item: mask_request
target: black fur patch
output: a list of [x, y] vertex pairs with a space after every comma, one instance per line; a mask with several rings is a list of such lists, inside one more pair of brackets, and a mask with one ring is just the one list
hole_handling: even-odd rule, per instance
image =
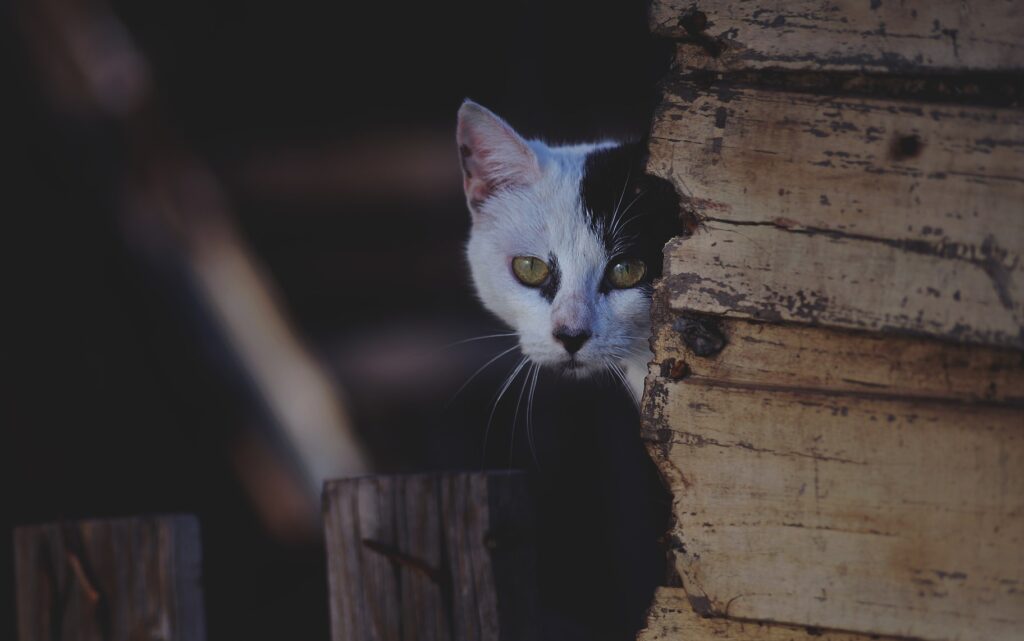
[[[680, 217], [680, 201], [675, 189], [668, 181], [643, 173], [643, 146], [638, 143], [629, 143], [618, 147], [594, 151], [586, 157], [580, 189], [581, 201], [593, 227], [601, 236], [612, 258], [639, 258], [645, 262], [647, 269], [641, 284], [647, 284], [661, 275], [663, 263], [662, 248], [669, 239], [684, 232]], [[602, 291], [607, 291], [607, 285], [602, 283]]]
[[557, 260], [554, 255], [549, 255], [548, 264], [550, 270], [549, 277], [545, 283], [539, 289], [541, 295], [549, 302], [553, 302], [554, 298], [558, 291], [560, 284], [560, 272]]

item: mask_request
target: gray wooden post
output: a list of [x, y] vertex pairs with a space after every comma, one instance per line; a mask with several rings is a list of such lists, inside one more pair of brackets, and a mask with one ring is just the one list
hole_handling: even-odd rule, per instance
[[201, 556], [198, 521], [194, 516], [178, 515], [44, 524], [15, 528], [14, 541], [16, 592], [19, 641], [203, 641], [206, 635], [201, 587]]
[[538, 638], [534, 511], [525, 476], [520, 473], [447, 473], [398, 476], [377, 476], [326, 482], [324, 506], [333, 641], [532, 641]]

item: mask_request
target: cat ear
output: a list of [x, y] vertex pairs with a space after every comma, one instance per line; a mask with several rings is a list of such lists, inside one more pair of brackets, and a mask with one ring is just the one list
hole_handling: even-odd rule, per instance
[[536, 155], [523, 138], [518, 135], [507, 123], [489, 110], [467, 99], [458, 110], [457, 140], [462, 164], [464, 190], [471, 210], [475, 213], [480, 204], [500, 190], [512, 187], [528, 185], [540, 177], [539, 163]]

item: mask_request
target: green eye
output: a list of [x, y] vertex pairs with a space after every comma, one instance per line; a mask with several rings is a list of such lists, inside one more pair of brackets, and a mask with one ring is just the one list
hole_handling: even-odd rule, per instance
[[607, 281], [612, 288], [620, 289], [631, 288], [638, 284], [643, 278], [646, 273], [646, 266], [644, 262], [638, 259], [624, 259], [609, 265], [606, 276]]
[[523, 284], [530, 287], [539, 287], [548, 279], [550, 272], [550, 268], [545, 262], [538, 258], [530, 256], [518, 256], [513, 259], [512, 264], [512, 270], [517, 279]]

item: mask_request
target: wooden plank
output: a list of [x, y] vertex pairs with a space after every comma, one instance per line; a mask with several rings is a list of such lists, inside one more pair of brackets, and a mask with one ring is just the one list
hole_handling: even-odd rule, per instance
[[694, 611], [684, 590], [679, 588], [658, 588], [649, 612], [646, 628], [639, 633], [637, 641], [896, 641], [889, 637], [823, 630], [811, 627], [741, 621], [722, 617], [704, 617]]
[[[1024, 353], [1002, 349], [955, 344], [932, 340], [863, 332], [838, 331], [799, 325], [784, 326], [730, 318], [700, 317], [659, 311], [654, 332], [654, 372], [666, 378], [690, 378], [698, 382], [719, 382], [770, 389], [844, 392], [876, 395], [1024, 404]], [[700, 342], [707, 331], [720, 338], [722, 349], [709, 354]]]
[[336, 641], [356, 639], [444, 641], [532, 641], [538, 639], [533, 505], [527, 490], [525, 475], [506, 473], [449, 473], [396, 476], [377, 476], [326, 482], [324, 500], [332, 637]]
[[160, 517], [85, 521], [18, 527], [14, 534], [18, 624], [18, 638], [22, 641], [46, 639], [73, 639], [83, 641], [132, 641], [145, 638], [172, 641], [201, 641], [206, 638], [201, 583], [201, 558], [198, 520], [191, 516], [164, 516]]
[[644, 436], [674, 494], [674, 547], [676, 567], [685, 588], [707, 614], [944, 641], [1018, 639], [1024, 624], [1024, 414], [1017, 408], [930, 401], [912, 401], [712, 385], [654, 377], [649, 379], [644, 410]]
[[[729, 262], [728, 281], [736, 292], [707, 283], [693, 305], [698, 311], [727, 312], [773, 320], [807, 320], [844, 327], [911, 331], [960, 340], [1021, 347], [1024, 340], [1024, 112], [770, 91], [723, 85], [707, 91], [681, 81], [671, 85], [653, 126], [648, 170], [672, 181], [683, 196], [684, 206], [707, 222], [707, 234], [673, 246], [668, 259], [703, 266], [676, 275], [677, 282], [698, 273], [722, 277], [724, 266], [705, 268], [704, 263]], [[732, 282], [738, 268], [747, 285]]]
[[1000, 271], [983, 261], [971, 261], [912, 251], [872, 240], [817, 233], [796, 233], [772, 226], [746, 226], [715, 221], [689, 239], [671, 241], [666, 250], [670, 308], [769, 321], [785, 321], [857, 329], [930, 335], [948, 340], [1024, 348], [1024, 273]]
[[721, 83], [706, 89], [681, 80], [668, 84], [653, 126], [648, 170], [673, 182], [689, 207], [701, 217], [741, 224], [769, 224], [796, 231], [825, 230], [835, 234], [903, 243], [905, 248], [962, 260], [989, 261], [1007, 271], [1024, 270], [1024, 111], [763, 90]]
[[651, 30], [656, 34], [693, 42], [693, 65], [717, 69], [756, 68], [893, 72], [989, 70], [1005, 71], [1020, 70], [1024, 64], [1024, 10], [1020, 3], [1001, 0], [970, 0], [963, 2], [929, 2], [925, 0], [770, 0], [755, 2], [738, 0], [653, 0], [650, 13]]

